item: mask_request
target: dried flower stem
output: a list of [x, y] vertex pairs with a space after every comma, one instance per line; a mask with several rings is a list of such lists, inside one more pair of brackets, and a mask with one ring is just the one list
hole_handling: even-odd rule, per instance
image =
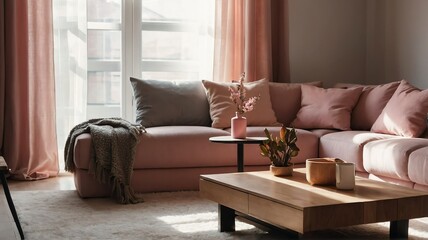
[[236, 87], [236, 89], [233, 87], [229, 87], [230, 97], [232, 101], [233, 101], [237, 108], [237, 112], [241, 114], [254, 110], [256, 103], [260, 98], [260, 96], [254, 97], [252, 97], [246, 100], [245, 98], [246, 96], [246, 91], [244, 86], [245, 72], [243, 72]]

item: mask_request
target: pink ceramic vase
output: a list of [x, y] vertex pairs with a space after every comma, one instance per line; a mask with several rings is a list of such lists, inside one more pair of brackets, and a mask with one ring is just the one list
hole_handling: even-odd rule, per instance
[[233, 138], [241, 139], [245, 139], [246, 137], [247, 119], [237, 112], [236, 111], [236, 115], [231, 120], [231, 134]]

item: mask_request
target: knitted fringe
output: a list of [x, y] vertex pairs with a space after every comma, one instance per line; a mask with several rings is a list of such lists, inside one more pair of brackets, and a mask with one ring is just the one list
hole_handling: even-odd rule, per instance
[[132, 188], [128, 185], [126, 185], [116, 178], [112, 179], [112, 195], [117, 202], [123, 204], [130, 204], [130, 203], [134, 204], [144, 202], [144, 201], [141, 197], [137, 197]]
[[110, 184], [112, 187], [111, 193], [111, 197], [115, 199], [117, 203], [126, 204], [134, 204], [144, 202], [142, 198], [136, 196], [132, 188], [124, 183], [116, 176], [112, 176], [108, 170], [97, 164], [95, 164], [95, 176], [97, 181], [106, 184]]

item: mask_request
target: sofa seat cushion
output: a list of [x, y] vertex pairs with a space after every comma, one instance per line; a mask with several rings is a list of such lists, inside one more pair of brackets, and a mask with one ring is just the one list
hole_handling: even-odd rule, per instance
[[327, 129], [314, 129], [310, 130], [310, 131], [320, 138], [325, 135], [328, 134], [336, 132], [340, 131], [339, 130]]
[[423, 147], [412, 152], [409, 156], [408, 168], [408, 172], [410, 180], [418, 184], [424, 185], [428, 185], [428, 147]]
[[355, 165], [356, 171], [365, 172], [363, 165], [363, 146], [369, 142], [381, 139], [392, 138], [396, 137], [392, 135], [374, 133], [367, 131], [342, 131], [324, 135], [320, 138], [319, 149], [319, 157], [330, 157], [339, 158], [345, 161], [354, 163]]
[[[318, 156], [318, 143], [319, 141], [317, 136], [311, 132], [306, 130], [300, 129], [296, 129], [297, 137], [297, 145], [300, 150], [298, 156], [292, 158], [292, 162], [296, 164], [301, 163], [305, 163], [307, 158], [313, 158]], [[255, 145], [251, 144], [244, 147], [244, 162], [246, 163], [253, 164], [261, 159], [268, 164], [270, 164], [269, 158], [261, 156], [259, 145]], [[265, 136], [264, 131], [265, 127], [258, 127], [255, 126], [247, 128], [247, 135], [252, 137], [261, 136]], [[282, 127], [266, 127], [273, 136], [279, 136], [279, 132]]]
[[236, 165], [236, 144], [226, 144], [210, 142], [209, 138], [215, 136], [221, 136], [230, 135], [230, 133], [223, 130], [210, 127], [186, 126], [166, 126], [147, 129], [147, 134], [143, 135], [136, 151], [136, 161], [134, 164], [134, 169], [163, 168], [176, 168], [199, 167], [207, 167], [232, 166]]
[[[147, 132], [142, 135], [139, 143], [136, 148], [136, 152], [134, 164], [134, 169], [169, 168], [203, 167], [232, 166], [236, 166], [236, 145], [232, 144], [225, 144], [213, 143], [209, 141], [209, 137], [229, 135], [229, 133], [223, 130], [210, 127], [198, 126], [163, 126], [159, 127], [146, 128]], [[74, 160], [77, 168], [85, 169], [89, 169], [90, 150], [92, 146], [90, 134], [82, 134], [77, 138], [75, 146], [75, 153], [77, 153]]]
[[405, 187], [410, 188], [414, 188], [414, 183], [410, 181], [406, 180], [401, 180], [396, 178], [392, 178], [378, 175], [370, 174], [369, 175], [370, 176], [366, 177], [372, 180], [380, 181]]
[[428, 147], [428, 139], [416, 138], [403, 138], [396, 138], [386, 139], [370, 142], [364, 146], [363, 155], [364, 160], [363, 164], [366, 171], [374, 175], [388, 177], [406, 181], [410, 181], [408, 167], [410, 154], [415, 151], [421, 148]]
[[74, 149], [74, 162], [76, 169], [89, 169], [90, 162], [89, 161], [91, 152], [92, 144], [91, 135], [88, 133], [87, 133], [79, 135], [76, 139]]

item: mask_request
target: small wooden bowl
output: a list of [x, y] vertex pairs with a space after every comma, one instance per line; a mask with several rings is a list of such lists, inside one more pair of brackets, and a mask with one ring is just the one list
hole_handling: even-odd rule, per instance
[[306, 178], [308, 182], [312, 185], [336, 185], [336, 162], [345, 162], [337, 158], [312, 158], [306, 160]]

